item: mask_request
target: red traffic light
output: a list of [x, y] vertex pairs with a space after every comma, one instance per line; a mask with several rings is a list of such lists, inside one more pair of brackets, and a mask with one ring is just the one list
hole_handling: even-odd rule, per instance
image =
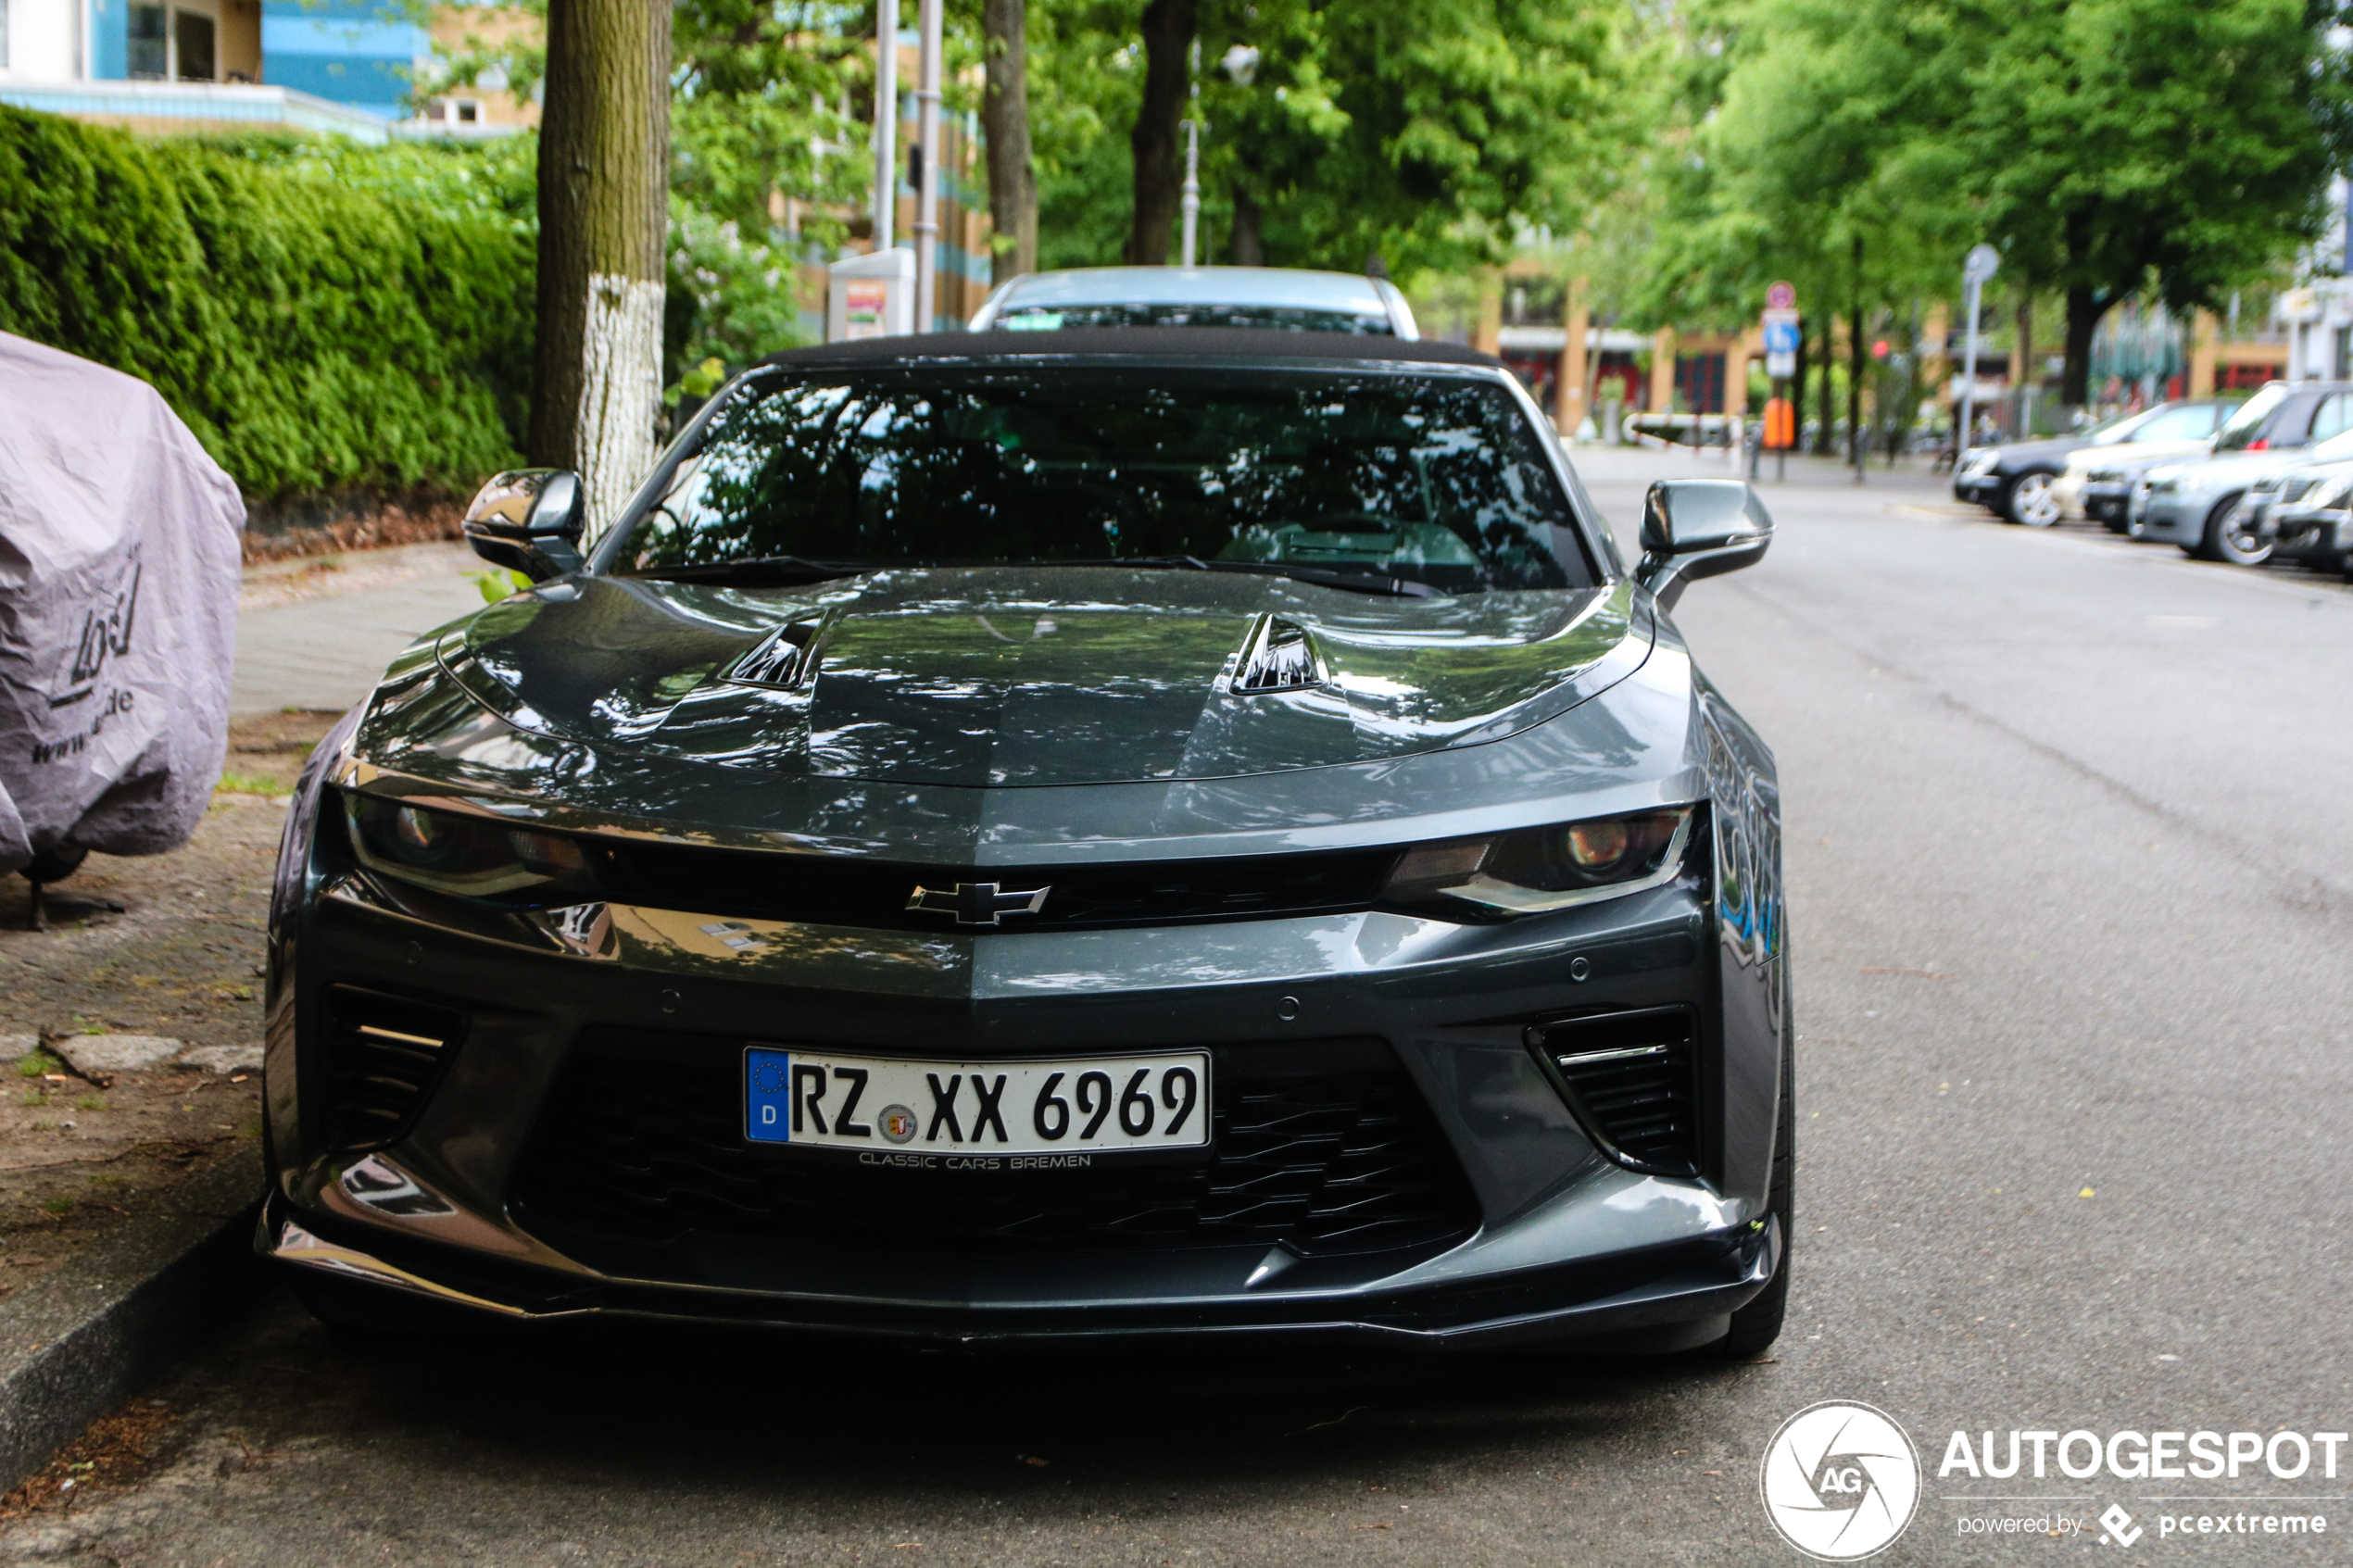
[[1889, 357], [1891, 350], [1891, 345], [1887, 340], [1877, 340], [1871, 346], [1871, 355], [1876, 358], [1883, 360]]

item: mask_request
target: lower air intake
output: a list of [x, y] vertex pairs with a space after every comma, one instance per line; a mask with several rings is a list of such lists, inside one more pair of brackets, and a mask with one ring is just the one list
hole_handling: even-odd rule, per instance
[[454, 1010], [356, 987], [330, 986], [322, 999], [322, 1055], [328, 1103], [328, 1142], [339, 1151], [383, 1148], [407, 1132], [463, 1035], [466, 1018]]
[[814, 1248], [893, 1249], [914, 1255], [1089, 1254], [1227, 1245], [1283, 1246], [1306, 1258], [1437, 1248], [1470, 1236], [1478, 1223], [1478, 1203], [1441, 1129], [1388, 1045], [1369, 1039], [1213, 1047], [1213, 1148], [1206, 1160], [978, 1177], [808, 1162], [744, 1144], [742, 1040], [591, 1029], [582, 1038], [548, 1097], [513, 1181], [513, 1212], [535, 1235], [594, 1266], [650, 1278], [694, 1278], [693, 1248], [710, 1237], [769, 1245], [788, 1255]]
[[1573, 1109], [1607, 1154], [1633, 1169], [1660, 1174], [1695, 1175], [1700, 1169], [1697, 1117], [1695, 1020], [1688, 1009], [1673, 1008], [1550, 1022], [1529, 1029], [1529, 1038]]

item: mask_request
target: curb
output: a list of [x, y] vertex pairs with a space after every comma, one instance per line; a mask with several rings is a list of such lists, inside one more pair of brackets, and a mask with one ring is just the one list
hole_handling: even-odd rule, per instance
[[233, 1154], [168, 1193], [166, 1211], [138, 1217], [0, 1304], [0, 1491], [14, 1487], [104, 1412], [144, 1387], [253, 1293], [260, 1278], [249, 1240], [260, 1198], [258, 1171], [253, 1159]]

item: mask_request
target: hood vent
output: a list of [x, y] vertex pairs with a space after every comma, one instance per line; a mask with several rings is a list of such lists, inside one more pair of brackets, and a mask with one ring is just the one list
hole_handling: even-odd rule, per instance
[[820, 618], [788, 623], [741, 659], [724, 677], [729, 683], [790, 689], [800, 684], [804, 676], [813, 669], [816, 639], [824, 622]]
[[1244, 646], [1233, 683], [1233, 690], [1248, 695], [1312, 688], [1327, 683], [1327, 671], [1311, 633], [1302, 625], [1270, 616], [1260, 622]]

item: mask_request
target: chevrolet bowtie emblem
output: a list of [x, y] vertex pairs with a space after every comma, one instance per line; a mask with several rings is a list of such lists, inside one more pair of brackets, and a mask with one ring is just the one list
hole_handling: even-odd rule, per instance
[[1037, 914], [1051, 889], [1044, 886], [1031, 891], [1005, 891], [996, 883], [959, 884], [951, 889], [934, 889], [917, 885], [905, 907], [908, 910], [952, 915], [959, 924], [997, 926], [1004, 914]]

